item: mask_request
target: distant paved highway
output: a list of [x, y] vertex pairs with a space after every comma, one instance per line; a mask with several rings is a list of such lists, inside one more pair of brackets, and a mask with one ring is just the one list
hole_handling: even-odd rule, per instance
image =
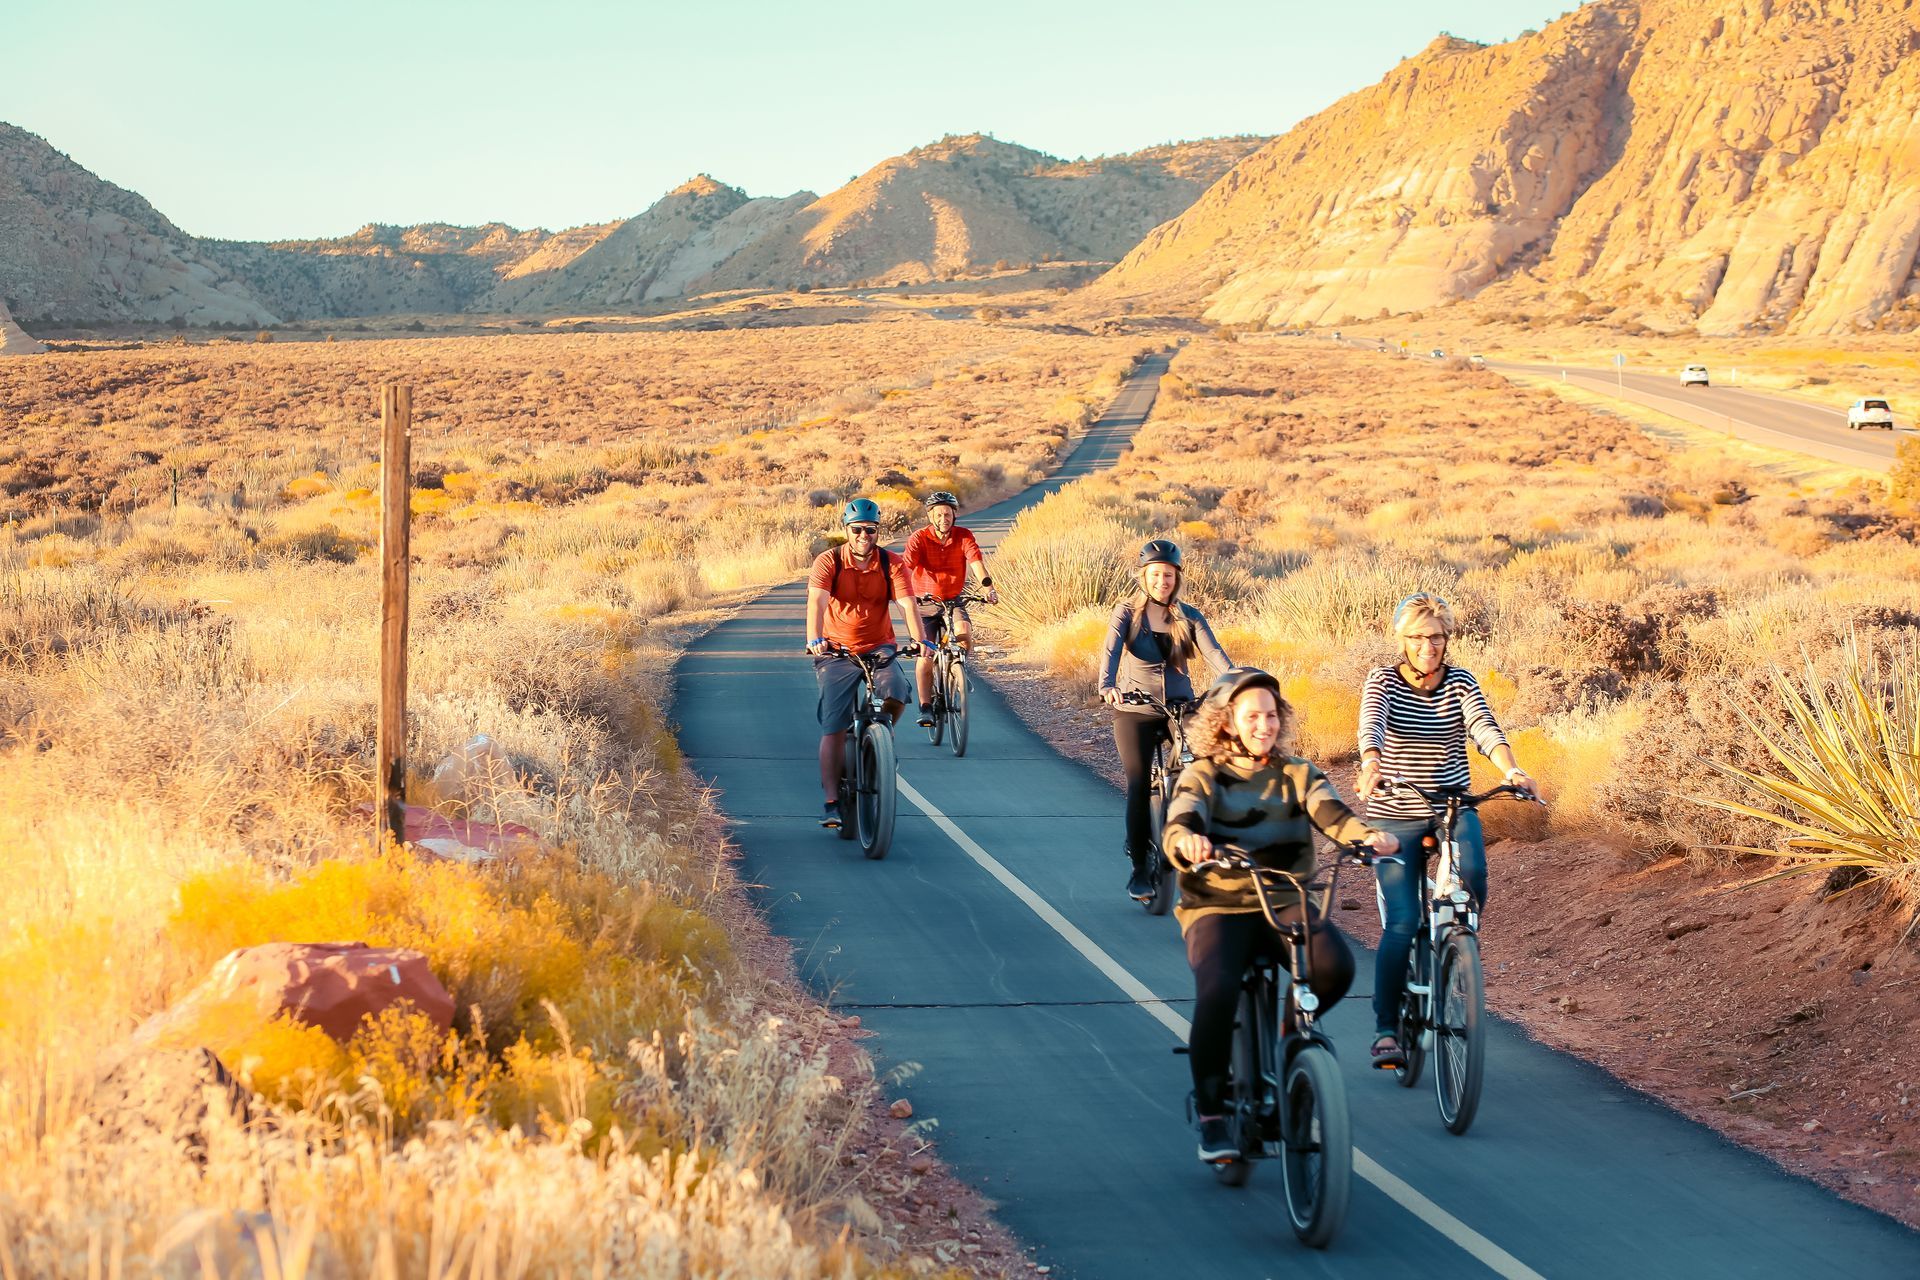
[[[1364, 1066], [1371, 956], [1352, 996], [1326, 1019], [1349, 1083], [1357, 1151], [1353, 1205], [1343, 1234], [1325, 1254], [1308, 1251], [1292, 1238], [1271, 1162], [1242, 1190], [1224, 1190], [1198, 1162], [1185, 1113], [1187, 1062], [1169, 1051], [1184, 1040], [1193, 985], [1174, 920], [1150, 917], [1124, 896], [1119, 793], [1103, 779], [1050, 748], [981, 680], [975, 686], [969, 754], [958, 761], [905, 720], [899, 733], [901, 797], [893, 852], [876, 864], [817, 826], [815, 686], [802, 646], [804, 592], [797, 582], [770, 592], [694, 644], [679, 665], [674, 709], [689, 762], [716, 785], [743, 852], [743, 872], [807, 980], [838, 1009], [861, 1014], [883, 1066], [920, 1064], [904, 1090], [919, 1117], [937, 1119], [940, 1151], [1059, 1276], [1088, 1280], [1396, 1276], [1611, 1277], [1920, 1277], [1920, 1235], [1781, 1171], [1575, 1059], [1536, 1045], [1511, 1025], [1492, 1021], [1484, 1107], [1470, 1135], [1455, 1139], [1438, 1124], [1430, 1085], [1408, 1092]], [[1055, 479], [965, 520], [991, 546], [1023, 508], [1075, 477], [1111, 463], [1149, 412], [1164, 357], [1141, 368]]]
[[[1848, 394], [1838, 407], [1828, 407], [1781, 395], [1733, 385], [1681, 387], [1677, 372], [1655, 374], [1624, 369], [1617, 380], [1612, 370], [1492, 361], [1487, 366], [1495, 371], [1559, 378], [1564, 371], [1568, 383], [1639, 403], [1708, 428], [1727, 431], [1752, 443], [1795, 451], [1836, 462], [1878, 470], [1890, 469], [1899, 438], [1912, 433], [1910, 428], [1853, 430], [1846, 425], [1846, 406], [1854, 397]], [[1875, 394], [1869, 387], [1862, 394]]]

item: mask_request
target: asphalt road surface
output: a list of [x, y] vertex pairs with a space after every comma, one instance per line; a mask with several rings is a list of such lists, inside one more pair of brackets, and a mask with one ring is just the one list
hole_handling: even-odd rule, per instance
[[[999, 1206], [999, 1215], [1058, 1276], [1097, 1278], [1356, 1276], [1920, 1277], [1920, 1235], [1792, 1177], [1570, 1057], [1534, 1045], [1508, 1025], [1493, 1020], [1484, 1101], [1473, 1131], [1456, 1139], [1438, 1124], [1429, 1080], [1410, 1092], [1364, 1067], [1372, 963], [1366, 955], [1354, 993], [1326, 1019], [1349, 1083], [1357, 1151], [1354, 1199], [1344, 1232], [1324, 1254], [1301, 1247], [1288, 1229], [1275, 1165], [1262, 1163], [1245, 1189], [1223, 1189], [1198, 1161], [1183, 1109], [1190, 1084], [1182, 1044], [1192, 987], [1174, 919], [1150, 917], [1125, 897], [1119, 796], [1105, 780], [1056, 753], [976, 679], [968, 755], [958, 761], [905, 719], [900, 730], [901, 809], [892, 854], [876, 863], [817, 825], [815, 685], [803, 645], [803, 588], [777, 588], [696, 643], [679, 665], [675, 714], [692, 765], [720, 788], [760, 902], [811, 984], [838, 1009], [861, 1014], [882, 1067], [918, 1064], [903, 1088], [919, 1117], [935, 1119], [941, 1156]], [[962, 520], [990, 543], [1024, 505], [1115, 458], [1148, 411], [1164, 359], [1145, 364], [1051, 483]], [[1497, 866], [1488, 929], [1500, 929]]]
[[1847, 426], [1846, 403], [1828, 406], [1735, 385], [1681, 386], [1677, 370], [1658, 373], [1596, 369], [1489, 361], [1489, 369], [1561, 379], [1572, 384], [1645, 405], [1710, 429], [1725, 430], [1752, 443], [1795, 451], [1836, 462], [1878, 470], [1890, 469], [1899, 439], [1911, 433], [1909, 429], [1852, 429]]

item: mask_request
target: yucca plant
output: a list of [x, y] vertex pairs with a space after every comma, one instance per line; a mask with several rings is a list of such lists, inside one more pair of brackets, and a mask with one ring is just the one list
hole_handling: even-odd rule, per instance
[[1775, 730], [1750, 707], [1736, 706], [1743, 722], [1777, 763], [1773, 771], [1757, 772], [1710, 760], [1714, 770], [1738, 782], [1755, 804], [1715, 797], [1693, 797], [1702, 804], [1770, 823], [1791, 834], [1779, 847], [1715, 846], [1785, 860], [1790, 864], [1761, 881], [1808, 873], [1840, 873], [1854, 881], [1848, 888], [1877, 882], [1904, 903], [1910, 912], [1920, 912], [1920, 645], [1913, 636], [1879, 645], [1850, 632], [1841, 656], [1840, 671], [1831, 679], [1822, 678], [1809, 655], [1800, 678], [1776, 667], [1770, 681], [1790, 719], [1785, 730]]

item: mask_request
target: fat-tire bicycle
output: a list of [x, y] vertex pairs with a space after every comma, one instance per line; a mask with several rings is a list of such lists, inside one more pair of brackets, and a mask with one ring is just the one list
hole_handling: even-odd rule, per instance
[[967, 671], [967, 652], [959, 643], [954, 627], [954, 613], [970, 604], [987, 604], [987, 598], [965, 591], [959, 596], [946, 600], [927, 593], [916, 598], [920, 604], [939, 606], [939, 643], [931, 648], [933, 667], [931, 724], [926, 728], [930, 742], [937, 746], [945, 738], [954, 756], [963, 757], [967, 749], [969, 726], [968, 709], [970, 692]]
[[1186, 736], [1185, 717], [1198, 705], [1197, 700], [1175, 699], [1163, 701], [1141, 691], [1129, 691], [1120, 696], [1124, 704], [1150, 707], [1166, 720], [1168, 739], [1157, 743], [1150, 766], [1149, 786], [1151, 882], [1155, 888], [1152, 897], [1141, 900], [1146, 910], [1153, 915], [1166, 915], [1176, 896], [1176, 870], [1161, 848], [1162, 835], [1180, 773], [1196, 759]]
[[[1407, 981], [1395, 1029], [1405, 1062], [1394, 1069], [1397, 1082], [1406, 1089], [1417, 1086], [1428, 1054], [1433, 1054], [1436, 1103], [1443, 1125], [1456, 1136], [1466, 1133], [1475, 1118], [1482, 1091], [1486, 1050], [1484, 976], [1477, 935], [1480, 908], [1459, 876], [1456, 829], [1461, 813], [1502, 795], [1542, 804], [1532, 792], [1506, 784], [1477, 795], [1463, 790], [1427, 789], [1403, 779], [1382, 782], [1382, 795], [1401, 789], [1421, 797], [1432, 810], [1436, 831], [1423, 839], [1418, 867], [1424, 874], [1426, 857], [1438, 851], [1440, 861], [1417, 895], [1421, 912], [1409, 956]], [[1403, 841], [1403, 852], [1392, 859], [1415, 866]]]
[[837, 800], [840, 818], [839, 835], [844, 840], [858, 839], [866, 858], [873, 860], [884, 859], [889, 851], [894, 830], [898, 799], [896, 751], [891, 721], [879, 692], [878, 674], [899, 657], [913, 657], [919, 650], [911, 641], [894, 652], [884, 649], [861, 653], [829, 641], [823, 654], [854, 662], [862, 673], [854, 701], [854, 718], [844, 737], [842, 770]]
[[[1247, 1183], [1255, 1160], [1279, 1159], [1290, 1225], [1298, 1238], [1312, 1248], [1325, 1248], [1341, 1229], [1350, 1200], [1353, 1159], [1349, 1103], [1331, 1042], [1318, 1026], [1319, 1000], [1311, 989], [1311, 930], [1325, 925], [1342, 864], [1368, 865], [1373, 857], [1366, 845], [1343, 846], [1335, 858], [1307, 878], [1259, 865], [1243, 848], [1216, 844], [1214, 857], [1195, 866], [1197, 871], [1219, 868], [1248, 873], [1263, 915], [1282, 940], [1285, 962], [1266, 955], [1255, 960], [1245, 973], [1234, 1025], [1227, 1091], [1227, 1123], [1238, 1157], [1212, 1162], [1217, 1180], [1236, 1187]], [[1269, 885], [1291, 887], [1302, 904], [1301, 920], [1282, 920], [1270, 897]]]

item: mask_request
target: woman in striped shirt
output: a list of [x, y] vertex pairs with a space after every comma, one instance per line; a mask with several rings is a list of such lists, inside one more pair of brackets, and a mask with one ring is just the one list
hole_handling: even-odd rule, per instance
[[[1374, 1004], [1377, 1031], [1371, 1054], [1374, 1066], [1393, 1069], [1406, 1061], [1395, 1032], [1424, 878], [1424, 859], [1414, 853], [1435, 824], [1429, 804], [1415, 793], [1376, 795], [1384, 779], [1406, 779], [1429, 789], [1469, 787], [1468, 741], [1505, 773], [1507, 782], [1531, 790], [1532, 781], [1520, 768], [1473, 675], [1446, 662], [1447, 647], [1458, 627], [1451, 607], [1439, 596], [1417, 592], [1397, 607], [1392, 625], [1402, 661], [1373, 669], [1364, 686], [1359, 722], [1361, 768], [1355, 788], [1372, 824], [1397, 836], [1412, 856], [1401, 862], [1381, 862], [1375, 867], [1384, 926], [1377, 956]], [[1461, 814], [1454, 833], [1459, 846], [1459, 873], [1476, 901], [1484, 907], [1488, 894], [1484, 838], [1478, 815], [1468, 809]]]

